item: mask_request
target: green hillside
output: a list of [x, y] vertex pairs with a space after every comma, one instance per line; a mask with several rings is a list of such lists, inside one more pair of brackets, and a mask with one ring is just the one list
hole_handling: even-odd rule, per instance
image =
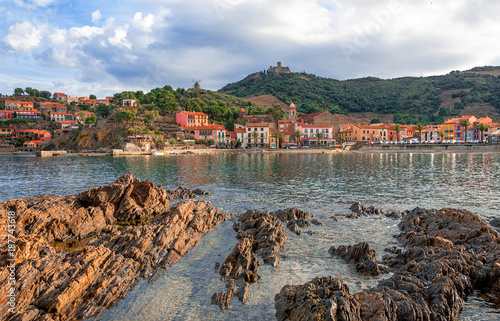
[[[271, 94], [288, 104], [294, 102], [300, 113], [310, 113], [327, 109], [333, 113], [346, 113], [369, 112], [395, 114], [395, 121], [403, 123], [439, 123], [447, 116], [459, 114], [462, 109], [470, 105], [490, 105], [500, 111], [500, 78], [495, 71], [499, 71], [500, 67], [477, 67], [468, 72], [454, 71], [444, 76], [420, 77], [408, 77], [385, 80], [371, 77], [341, 81], [316, 76], [311, 74], [303, 73], [282, 74], [261, 72], [252, 74], [240, 81], [223, 87], [219, 92], [240, 97], [248, 97]], [[442, 91], [454, 90], [453, 98], [459, 98], [452, 108], [440, 109], [442, 101]]]

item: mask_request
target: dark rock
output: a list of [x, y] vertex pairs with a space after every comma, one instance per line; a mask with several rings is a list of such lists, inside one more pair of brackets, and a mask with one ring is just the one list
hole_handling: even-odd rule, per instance
[[365, 211], [365, 207], [359, 202], [356, 201], [351, 205], [350, 210], [354, 213], [360, 214], [361, 213]]
[[335, 215], [331, 215], [333, 216], [328, 217], [334, 221], [339, 221], [338, 217]]
[[212, 194], [206, 191], [204, 191], [200, 189], [197, 188], [197, 189], [192, 190], [192, 193], [200, 196], [212, 196]]
[[[479, 217], [465, 210], [445, 209], [437, 211], [418, 208], [411, 211], [406, 211], [400, 224], [401, 233], [397, 238], [405, 250], [394, 248], [386, 249], [394, 255], [384, 257], [384, 262], [390, 262], [396, 271], [392, 277], [383, 281], [375, 288], [358, 293], [349, 298], [349, 303], [358, 309], [351, 309], [346, 318], [334, 317], [327, 310], [325, 300], [335, 297], [328, 282], [318, 282], [318, 278], [301, 286], [285, 286], [275, 298], [276, 314], [278, 320], [441, 320], [454, 320], [459, 314], [466, 298], [476, 290], [488, 293], [498, 298], [500, 294], [500, 239], [498, 232]], [[333, 248], [332, 251], [351, 259], [370, 253], [367, 246], [361, 246], [355, 251], [348, 247]]]
[[190, 190], [181, 186], [174, 190], [166, 190], [167, 195], [170, 200], [175, 199], [191, 199], [196, 198], [199, 196]]
[[312, 219], [314, 220], [311, 220], [311, 223], [315, 225], [321, 226], [324, 224], [316, 219]]
[[358, 214], [354, 213], [350, 214], [346, 214], [345, 217], [349, 219], [359, 219], [359, 218]]
[[378, 264], [375, 251], [371, 248], [367, 242], [362, 242], [355, 245], [350, 246], [346, 246], [342, 245], [336, 248], [332, 246], [329, 250], [330, 253], [339, 256], [349, 263], [353, 263], [357, 270], [361, 272], [368, 273], [372, 275], [377, 275], [388, 272], [387, 268]]

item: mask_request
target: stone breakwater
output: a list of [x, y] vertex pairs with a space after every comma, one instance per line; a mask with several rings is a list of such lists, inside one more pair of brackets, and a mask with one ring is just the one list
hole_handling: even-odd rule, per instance
[[[140, 279], [148, 277], [152, 279], [160, 271], [169, 267], [198, 244], [202, 236], [212, 231], [216, 225], [228, 218], [219, 212], [207, 201], [189, 201], [170, 208], [169, 199], [176, 197], [187, 197], [191, 192], [184, 190], [170, 193], [148, 181], [140, 181], [127, 174], [111, 185], [94, 187], [87, 191], [72, 196], [47, 196], [13, 200], [0, 203], [0, 212], [16, 212], [16, 221], [16, 306], [14, 314], [9, 312], [5, 302], [0, 302], [0, 320], [76, 320], [97, 317], [123, 297]], [[10, 287], [6, 281], [9, 275], [6, 265], [7, 260], [6, 220], [2, 219], [0, 226], [0, 292], [4, 298]]]
[[[404, 249], [394, 248], [385, 250], [390, 253], [384, 256], [383, 263], [391, 268], [393, 276], [379, 283], [377, 287], [357, 293], [351, 294], [348, 287], [341, 280], [331, 277], [318, 277], [302, 285], [286, 285], [275, 298], [276, 316], [278, 320], [367, 320], [371, 321], [398, 320], [453, 320], [461, 311], [465, 299], [475, 291], [481, 291], [497, 297], [500, 293], [500, 237], [497, 231], [478, 216], [468, 211], [446, 208], [439, 211], [418, 209], [402, 213], [402, 220], [399, 226], [401, 232], [396, 238]], [[370, 258], [375, 255], [365, 244], [331, 250], [342, 255], [348, 253], [368, 253]], [[377, 215], [383, 213], [375, 209], [367, 210], [356, 205], [351, 209], [356, 212]]]

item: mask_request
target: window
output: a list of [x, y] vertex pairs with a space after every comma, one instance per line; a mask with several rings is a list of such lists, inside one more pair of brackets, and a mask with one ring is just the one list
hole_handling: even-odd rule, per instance
[[304, 133], [307, 134], [308, 132], [307, 128], [306, 130], [305, 128]]
[[263, 129], [265, 128], [261, 128], [261, 131], [265, 130]]

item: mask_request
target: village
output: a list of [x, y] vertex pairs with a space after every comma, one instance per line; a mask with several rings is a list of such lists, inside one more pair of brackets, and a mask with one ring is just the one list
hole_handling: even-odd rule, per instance
[[[447, 144], [470, 143], [498, 143], [500, 124], [487, 117], [463, 116], [449, 119], [438, 125], [405, 125], [390, 123], [382, 123], [375, 119], [369, 124], [339, 124], [334, 115], [327, 111], [299, 115], [296, 105], [292, 103], [285, 109], [287, 119], [275, 120], [271, 114], [248, 115], [243, 107], [239, 110], [239, 118], [243, 121], [234, 125], [234, 130], [227, 130], [223, 125], [216, 122], [203, 112], [185, 110], [177, 112], [170, 123], [165, 123], [156, 134], [144, 132], [133, 132], [123, 138], [122, 149], [145, 152], [176, 148], [259, 149], [268, 149], [329, 148], [351, 144], [369, 145], [378, 144]], [[0, 110], [0, 118], [4, 123], [10, 120], [9, 124], [0, 126], [0, 151], [34, 151], [44, 149], [54, 137], [62, 134], [87, 128], [100, 129], [115, 127], [124, 121], [117, 119], [111, 120], [96, 116], [96, 107], [101, 106], [132, 111], [139, 105], [136, 99], [116, 99], [112, 95], [102, 99], [83, 97], [70, 97], [63, 93], [54, 93], [50, 101], [39, 102], [5, 99], [5, 110]], [[88, 110], [74, 110], [70, 113], [67, 108], [77, 105], [87, 106]], [[11, 120], [21, 119], [33, 121], [28, 125]], [[35, 125], [45, 119], [45, 129]], [[89, 145], [81, 148], [92, 150]]]

